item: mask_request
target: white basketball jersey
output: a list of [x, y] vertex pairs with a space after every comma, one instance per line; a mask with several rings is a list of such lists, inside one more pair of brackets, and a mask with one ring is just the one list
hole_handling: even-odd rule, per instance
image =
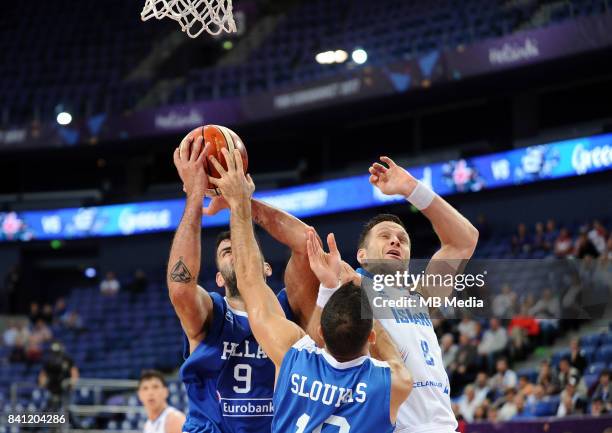
[[404, 309], [398, 308], [393, 309], [392, 314], [388, 314], [379, 321], [396, 344], [406, 365], [413, 375], [413, 389], [407, 400], [399, 408], [395, 433], [424, 433], [428, 432], [445, 433], [455, 432], [458, 425], [451, 407], [449, 379], [443, 364], [440, 347], [426, 306], [420, 306], [421, 295], [411, 294], [406, 297], [415, 299], [417, 307]]
[[147, 419], [145, 423], [143, 433], [166, 433], [165, 425], [168, 414], [175, 412], [179, 412], [178, 410], [170, 406], [167, 406], [158, 417], [154, 420]]

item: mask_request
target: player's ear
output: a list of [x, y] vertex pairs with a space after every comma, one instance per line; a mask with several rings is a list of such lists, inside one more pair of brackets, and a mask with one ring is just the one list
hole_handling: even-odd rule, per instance
[[169, 389], [166, 387], [164, 387], [163, 390], [163, 399], [166, 400], [168, 399], [169, 395]]
[[362, 266], [367, 258], [366, 250], [363, 248], [359, 248], [357, 252], [357, 260], [360, 264]]
[[266, 262], [264, 262], [264, 274], [266, 277], [270, 277], [272, 274], [272, 268], [270, 264]]
[[368, 337], [368, 342], [370, 345], [374, 345], [376, 342], [376, 331], [373, 329], [372, 329], [369, 336]]
[[217, 286], [220, 288], [225, 286], [225, 282], [221, 272], [218, 271], [216, 274], [215, 279]]

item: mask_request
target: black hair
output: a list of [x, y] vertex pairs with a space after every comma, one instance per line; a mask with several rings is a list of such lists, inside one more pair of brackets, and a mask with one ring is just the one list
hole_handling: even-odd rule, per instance
[[219, 246], [223, 241], [227, 240], [231, 240], [231, 232], [228, 230], [219, 233], [216, 238], [215, 247], [215, 264], [217, 265], [217, 269], [219, 267], [217, 253]]
[[[373, 326], [372, 313], [370, 305], [361, 288], [353, 283], [347, 283], [338, 289], [331, 297], [323, 309], [321, 316], [321, 325], [323, 337], [328, 350], [332, 355], [343, 358], [355, 357], [359, 355], [367, 341]], [[362, 306], [362, 295], [364, 300]]]
[[[227, 240], [231, 240], [231, 232], [230, 230], [226, 230], [219, 233], [216, 238], [215, 247], [215, 262], [218, 269], [218, 262], [217, 251], [219, 246], [223, 241]], [[261, 245], [258, 237], [256, 233], [255, 235], [255, 239], [263, 258], [263, 252], [261, 252]]]
[[157, 370], [151, 369], [146, 369], [141, 372], [141, 375], [138, 384], [138, 389], [144, 381], [156, 378], [161, 382], [163, 386], [167, 388], [167, 384], [161, 372]]
[[363, 248], [365, 245], [367, 237], [372, 229], [373, 228], [380, 223], [387, 221], [395, 223], [399, 225], [406, 230], [406, 227], [398, 216], [391, 214], [378, 214], [369, 220], [363, 227], [359, 237], [358, 244], [358, 248]]

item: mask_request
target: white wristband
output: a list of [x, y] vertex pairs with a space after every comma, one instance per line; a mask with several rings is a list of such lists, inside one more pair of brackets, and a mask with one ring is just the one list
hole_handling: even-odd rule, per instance
[[327, 288], [322, 283], [319, 287], [317, 301], [316, 300], [316, 305], [322, 308], [324, 308], [326, 304], [332, 296], [340, 286], [340, 285], [334, 288]]
[[436, 195], [436, 193], [424, 184], [418, 180], [416, 187], [408, 197], [407, 200], [419, 210], [426, 209], [432, 202]]

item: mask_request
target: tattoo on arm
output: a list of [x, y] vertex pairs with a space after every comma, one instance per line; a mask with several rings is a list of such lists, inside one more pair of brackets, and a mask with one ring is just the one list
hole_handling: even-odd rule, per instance
[[172, 269], [170, 277], [172, 281], [182, 283], [186, 283], [191, 282], [193, 278], [191, 273], [183, 261], [182, 255]]

